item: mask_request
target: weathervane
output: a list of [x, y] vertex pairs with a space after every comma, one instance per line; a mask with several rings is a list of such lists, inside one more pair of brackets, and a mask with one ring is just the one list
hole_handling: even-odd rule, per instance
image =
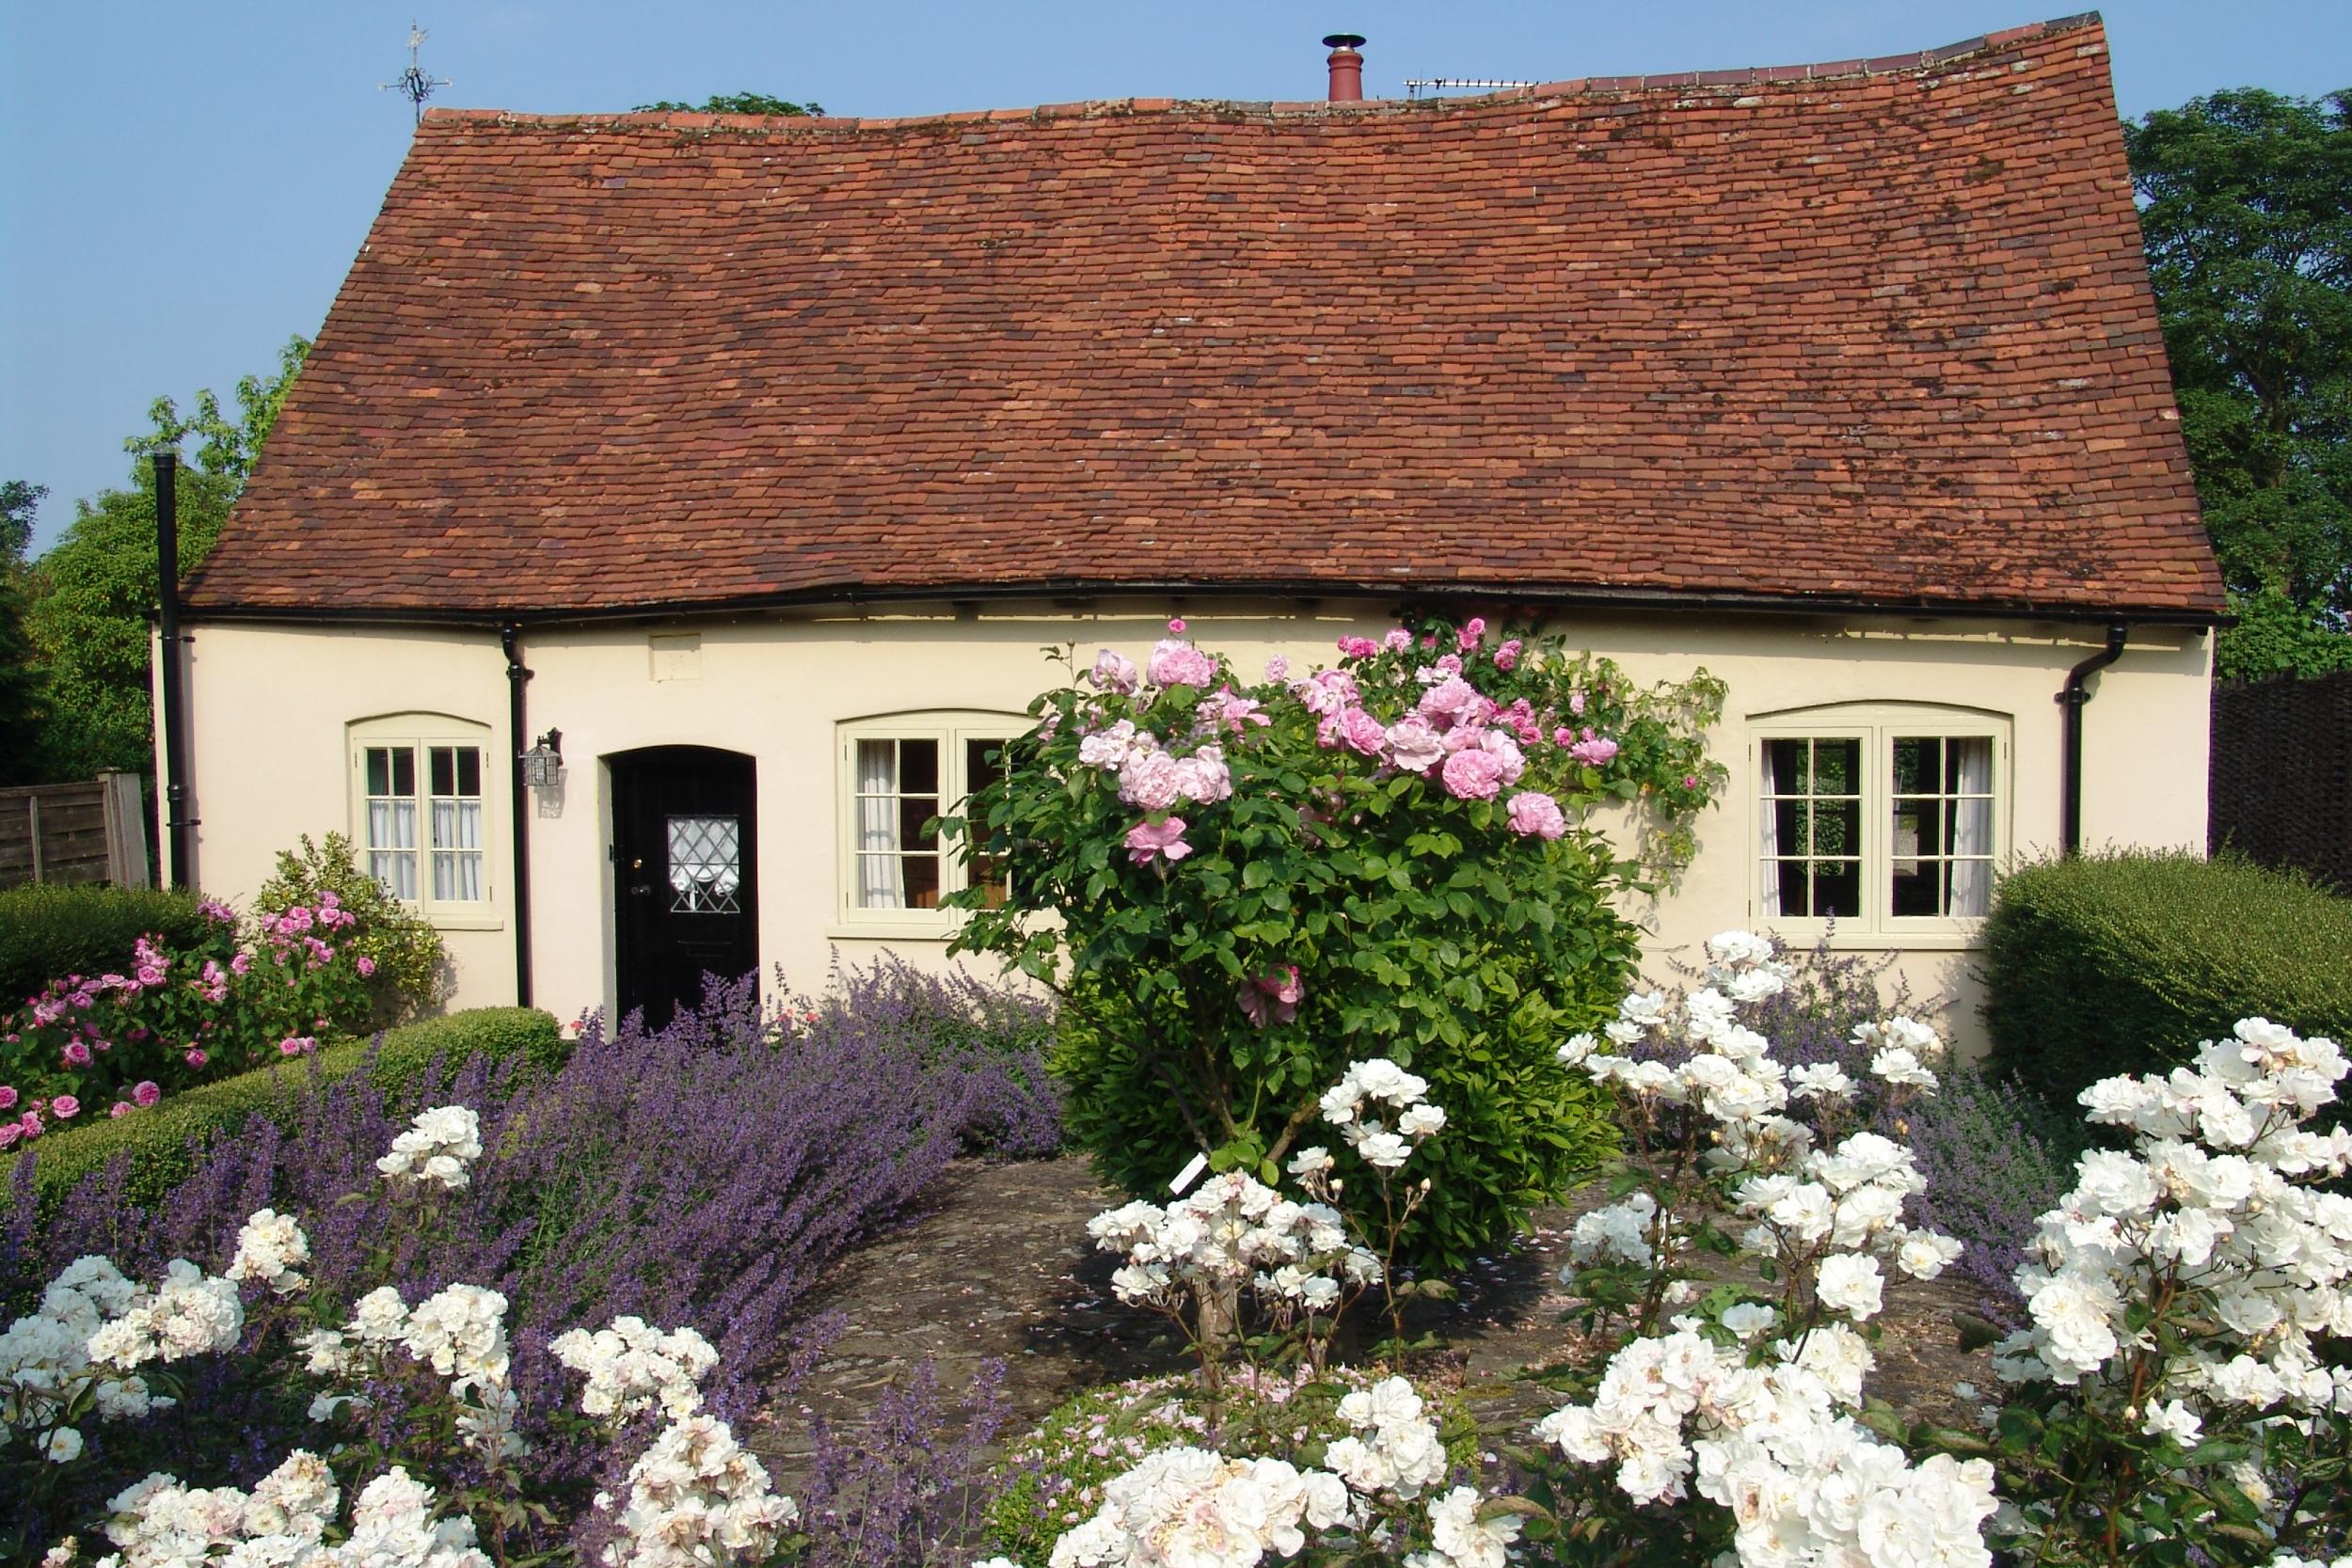
[[429, 35], [412, 21], [408, 42], [410, 62], [406, 70], [392, 81], [379, 84], [379, 90], [395, 90], [408, 98], [412, 103], [416, 121], [421, 123], [422, 109], [426, 101], [439, 87], [453, 85], [449, 79], [431, 77], [421, 67], [418, 53]]

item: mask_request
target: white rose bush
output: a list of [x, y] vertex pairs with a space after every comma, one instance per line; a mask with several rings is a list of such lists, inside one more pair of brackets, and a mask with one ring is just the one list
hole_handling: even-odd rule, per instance
[[[308, 1398], [317, 1446], [294, 1449], [251, 1488], [190, 1486], [163, 1470], [129, 1480], [87, 1533], [50, 1546], [46, 1568], [87, 1560], [102, 1568], [163, 1568], [215, 1560], [258, 1568], [489, 1568], [513, 1561], [530, 1525], [553, 1518], [513, 1464], [524, 1451], [502, 1294], [457, 1280], [429, 1292], [385, 1283], [344, 1304], [325, 1299], [304, 1275], [310, 1244], [296, 1217], [263, 1208], [245, 1221], [231, 1263], [219, 1276], [175, 1259], [153, 1285], [126, 1278], [107, 1258], [87, 1255], [65, 1268], [0, 1338], [0, 1488], [31, 1499], [74, 1465], [98, 1462], [98, 1438], [177, 1400], [176, 1367], [200, 1357], [237, 1358], [292, 1398]], [[548, 1348], [580, 1380], [576, 1418], [603, 1432], [614, 1487], [594, 1494], [596, 1560], [607, 1568], [670, 1568], [771, 1560], [793, 1546], [798, 1513], [728, 1426], [704, 1409], [700, 1386], [719, 1354], [699, 1333], [621, 1316], [603, 1328], [560, 1334]], [[476, 1113], [460, 1105], [422, 1111], [376, 1165], [384, 1180], [413, 1189], [415, 1223], [430, 1225], [435, 1195], [462, 1190], [483, 1148]]]
[[[2081, 1095], [2088, 1122], [2115, 1137], [2076, 1165], [2076, 1186], [2040, 1220], [2015, 1283], [2022, 1323], [1993, 1349], [1999, 1393], [1955, 1386], [1952, 1426], [1907, 1420], [1868, 1392], [1888, 1303], [1912, 1282], [1936, 1279], [1961, 1243], [1915, 1222], [1925, 1181], [1899, 1134], [1908, 1107], [1938, 1089], [1943, 1042], [1917, 1020], [1899, 1016], [1862, 1025], [1851, 1042], [1868, 1063], [1867, 1084], [1835, 1065], [1788, 1066], [1741, 1019], [1791, 976], [1768, 940], [1729, 931], [1709, 943], [1704, 983], [1687, 996], [1634, 990], [1604, 1030], [1567, 1040], [1562, 1061], [1611, 1087], [1626, 1133], [1607, 1202], [1581, 1216], [1569, 1240], [1582, 1354], [1555, 1379], [1571, 1396], [1514, 1446], [1477, 1465], [1427, 1416], [1430, 1395], [1406, 1377], [1328, 1366], [1328, 1339], [1346, 1305], [1385, 1278], [1371, 1240], [1350, 1231], [1314, 1190], [1328, 1156], [1306, 1148], [1289, 1168], [1304, 1196], [1295, 1199], [1229, 1172], [1167, 1209], [1134, 1203], [1094, 1222], [1097, 1244], [1128, 1254], [1114, 1284], [1122, 1298], [1182, 1317], [1251, 1310], [1288, 1338], [1238, 1336], [1252, 1363], [1187, 1404], [1152, 1383], [1057, 1438], [1124, 1460], [1111, 1472], [1056, 1492], [1059, 1521], [978, 1568], [1248, 1568], [1263, 1560], [1501, 1568], [1506, 1561], [1721, 1568], [1988, 1568], [2150, 1562], [2270, 1567], [2352, 1563], [2352, 1132], [2323, 1121], [2348, 1069], [2335, 1043], [2251, 1018], [2168, 1076], [2111, 1078]], [[1322, 1114], [1359, 1151], [1400, 1136], [1406, 1203], [1413, 1145], [1444, 1116], [1412, 1118], [1395, 1063], [1352, 1064]], [[1269, 1344], [1296, 1358], [1297, 1391], [1271, 1406], [1257, 1392], [1284, 1374], [1254, 1363]], [[1334, 1421], [1294, 1417], [1321, 1389]]]

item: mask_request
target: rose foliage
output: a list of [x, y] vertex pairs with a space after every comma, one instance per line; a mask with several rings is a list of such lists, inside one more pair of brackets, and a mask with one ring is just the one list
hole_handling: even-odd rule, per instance
[[[1084, 680], [1038, 698], [1033, 731], [1007, 745], [1005, 772], [946, 825], [972, 857], [1002, 857], [1015, 867], [1008, 901], [993, 886], [958, 895], [969, 917], [955, 950], [989, 952], [1060, 990], [1067, 1123], [1107, 1178], [1136, 1196], [1160, 1189], [1197, 1154], [1271, 1182], [1351, 1053], [1348, 1041], [1376, 1038], [1397, 1065], [1425, 1077], [1452, 1118], [1429, 1195], [1406, 1235], [1405, 1259], [1419, 1265], [1459, 1265], [1610, 1148], [1605, 1095], [1561, 1068], [1552, 1052], [1562, 1035], [1605, 1017], [1634, 962], [1636, 933], [1611, 902], [1642, 877], [1587, 820], [1602, 805], [1629, 806], [1663, 860], [1688, 849], [1687, 824], [1721, 785], [1702, 736], [1720, 711], [1723, 686], [1706, 675], [1645, 689], [1608, 661], [1524, 636], [1492, 637], [1477, 619], [1342, 639], [1338, 665], [1295, 678], [1279, 658], [1254, 683], [1184, 637], [1180, 620], [1141, 666], [1106, 648]], [[1337, 1155], [1343, 1192], [1372, 1193], [1371, 1166], [1350, 1147]]]

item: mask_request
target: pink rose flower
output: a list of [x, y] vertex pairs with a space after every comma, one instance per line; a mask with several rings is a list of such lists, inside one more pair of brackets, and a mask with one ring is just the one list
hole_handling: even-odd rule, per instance
[[1108, 647], [1099, 650], [1089, 677], [1095, 688], [1131, 695], [1137, 688], [1139, 679], [1136, 668], [1132, 661]]
[[1408, 631], [1400, 626], [1391, 628], [1382, 639], [1384, 646], [1391, 651], [1405, 651], [1412, 645], [1412, 638]]
[[202, 1069], [208, 1061], [208, 1054], [203, 1049], [191, 1047], [184, 1054], [183, 1059], [191, 1069]]
[[1492, 800], [1500, 793], [1503, 766], [1502, 760], [1493, 753], [1480, 748], [1463, 750], [1447, 758], [1442, 770], [1443, 783], [1450, 793], [1457, 799]]
[[91, 1049], [85, 1041], [72, 1040], [64, 1045], [61, 1053], [65, 1064], [73, 1067], [87, 1066], [92, 1058]]
[[1699, 780], [1695, 774], [1685, 774], [1682, 780], [1682, 787], [1688, 790], [1695, 790], [1699, 785]]
[[1359, 702], [1359, 690], [1354, 677], [1344, 671], [1327, 670], [1318, 672], [1297, 689], [1302, 703], [1310, 711], [1326, 718], [1331, 718]]
[[282, 1056], [291, 1057], [307, 1054], [316, 1051], [318, 1043], [313, 1037], [287, 1037], [278, 1043]]
[[1187, 628], [1185, 621], [1180, 617], [1170, 619], [1168, 623], [1168, 629], [1171, 634], [1179, 636], [1184, 633]]
[[363, 978], [372, 976], [375, 972], [377, 966], [372, 958], [362, 955], [356, 959], [357, 972]]
[[1367, 757], [1376, 757], [1381, 755], [1387, 744], [1387, 731], [1377, 719], [1360, 707], [1349, 707], [1339, 716], [1339, 727], [1341, 737], [1349, 748]]
[[9, 1110], [14, 1108], [19, 1100], [19, 1092], [13, 1085], [0, 1085], [0, 1110]]
[[119, 1118], [132, 1112], [133, 1106], [128, 1102], [118, 1101], [109, 1108], [109, 1117]]
[[1579, 738], [1576, 731], [1572, 727], [1563, 726], [1554, 730], [1552, 736], [1553, 743], [1562, 747], [1572, 746]]
[[1495, 757], [1501, 766], [1501, 782], [1506, 785], [1516, 784], [1524, 772], [1524, 756], [1511, 736], [1499, 729], [1484, 731], [1481, 740], [1481, 748]]
[[1568, 747], [1569, 755], [1578, 761], [1596, 768], [1604, 767], [1617, 755], [1620, 749], [1617, 741], [1607, 737], [1595, 736], [1591, 730], [1587, 729], [1582, 739]]
[[77, 1115], [82, 1107], [78, 1098], [70, 1094], [59, 1094], [49, 1102], [52, 1113], [61, 1119], [69, 1119]]
[[1419, 714], [1409, 714], [1386, 732], [1391, 763], [1401, 770], [1424, 774], [1446, 755], [1443, 737]]
[[1338, 641], [1337, 646], [1343, 657], [1358, 658], [1371, 658], [1380, 651], [1380, 644], [1371, 639], [1354, 636], [1342, 636]]
[[1279, 655], [1268, 658], [1265, 664], [1264, 671], [1265, 679], [1270, 682], [1280, 682], [1287, 678], [1290, 666], [1287, 658]]
[[151, 1107], [163, 1097], [160, 1086], [152, 1081], [143, 1081], [135, 1085], [132, 1092], [133, 1101], [141, 1108]]
[[244, 975], [249, 973], [251, 965], [250, 956], [244, 952], [239, 952], [233, 957], [230, 967], [232, 973], [238, 975]]
[[1510, 828], [1515, 833], [1552, 840], [1562, 837], [1567, 828], [1563, 811], [1553, 797], [1544, 792], [1528, 791], [1514, 795], [1507, 804], [1507, 820]]
[[1177, 760], [1174, 765], [1174, 773], [1180, 797], [1200, 804], [1212, 804], [1229, 798], [1232, 792], [1230, 770], [1218, 745], [1202, 746], [1192, 757]]
[[1498, 669], [1506, 673], [1512, 671], [1519, 660], [1522, 645], [1519, 639], [1511, 639], [1500, 644], [1493, 657], [1493, 661]]
[[1120, 772], [1120, 797], [1122, 801], [1149, 813], [1164, 812], [1174, 805], [1180, 795], [1183, 781], [1175, 759], [1165, 751], [1131, 752]]
[[1193, 848], [1183, 839], [1186, 825], [1182, 817], [1170, 816], [1159, 823], [1142, 822], [1130, 829], [1125, 841], [1133, 861], [1138, 864], [1149, 864], [1156, 858], [1163, 858], [1172, 863], [1189, 855]]
[[5, 1149], [10, 1147], [24, 1135], [23, 1130], [14, 1120], [0, 1125], [0, 1149]]
[[1457, 675], [1450, 675], [1429, 688], [1417, 705], [1419, 711], [1433, 720], [1447, 725], [1472, 721], [1471, 715], [1484, 700], [1476, 690]]
[[1457, 645], [1465, 652], [1476, 648], [1482, 641], [1487, 625], [1483, 618], [1473, 616], [1462, 626], [1457, 635]]
[[1542, 727], [1527, 699], [1523, 698], [1515, 701], [1510, 707], [1497, 716], [1500, 721], [1509, 725], [1522, 745], [1539, 744], [1543, 737]]
[[1580, 689], [1572, 692], [1569, 701], [1569, 710], [1572, 715], [1581, 716], [1585, 712], [1586, 701], [1584, 693]]
[[1269, 1022], [1287, 1022], [1294, 1021], [1297, 1004], [1304, 994], [1297, 966], [1289, 964], [1283, 970], [1245, 983], [1237, 989], [1237, 1001], [1254, 1025], [1263, 1029]]
[[1147, 676], [1152, 684], [1163, 687], [1184, 686], [1206, 688], [1217, 679], [1217, 669], [1215, 659], [1188, 642], [1170, 638], [1161, 641], [1155, 644], [1147, 665]]

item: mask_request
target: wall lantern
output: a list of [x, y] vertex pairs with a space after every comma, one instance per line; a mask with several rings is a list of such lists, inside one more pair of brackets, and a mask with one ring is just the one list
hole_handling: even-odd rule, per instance
[[532, 788], [549, 788], [559, 784], [563, 760], [560, 748], [561, 731], [552, 727], [521, 755], [524, 782]]

